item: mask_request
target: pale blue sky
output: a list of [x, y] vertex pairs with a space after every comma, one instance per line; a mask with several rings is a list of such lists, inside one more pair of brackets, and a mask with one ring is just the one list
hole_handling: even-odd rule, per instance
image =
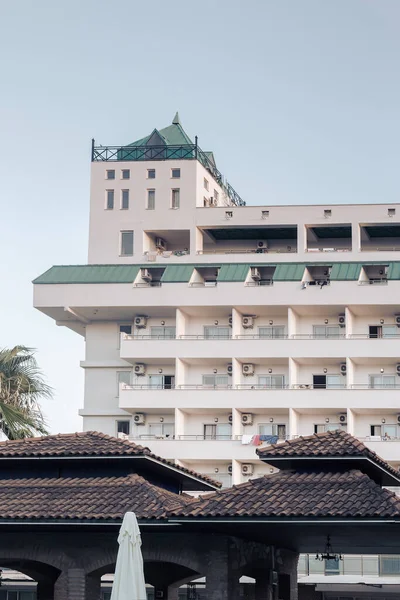
[[32, 308], [32, 279], [53, 264], [85, 263], [87, 247], [90, 140], [93, 135], [102, 145], [128, 143], [148, 133], [153, 128], [168, 125], [177, 109], [189, 135], [198, 135], [201, 148], [214, 150], [220, 168], [248, 204], [395, 202], [399, 200], [400, 88], [400, 4], [399, 0], [201, 0], [154, 0], [145, 3], [134, 0], [13, 0], [0, 6], [0, 162], [2, 210], [0, 242], [2, 271], [0, 347], [21, 343], [37, 348], [39, 361], [55, 390], [55, 400], [44, 405], [53, 432], [79, 430], [82, 424], [76, 412], [83, 403], [83, 375], [78, 364], [84, 353], [83, 339], [64, 328], [60, 328]]

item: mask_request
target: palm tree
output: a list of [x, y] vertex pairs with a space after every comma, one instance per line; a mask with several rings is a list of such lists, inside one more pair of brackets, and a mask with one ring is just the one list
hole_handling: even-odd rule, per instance
[[0, 350], [0, 430], [10, 439], [19, 439], [40, 434], [47, 434], [46, 422], [39, 403], [40, 398], [52, 398], [52, 388], [47, 385], [34, 357], [34, 350], [23, 346], [15, 346], [14, 348]]

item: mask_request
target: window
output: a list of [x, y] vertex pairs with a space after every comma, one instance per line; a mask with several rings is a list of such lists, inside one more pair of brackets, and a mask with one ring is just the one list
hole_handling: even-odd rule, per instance
[[174, 209], [179, 209], [180, 207], [180, 189], [172, 189], [171, 204], [171, 208]]
[[392, 555], [394, 556], [385, 556], [381, 555], [380, 558], [380, 576], [385, 575], [398, 575], [400, 572], [400, 556]]
[[379, 326], [369, 326], [369, 337], [373, 339], [380, 338], [394, 338], [399, 336], [399, 330], [397, 325], [381, 325]]
[[124, 324], [119, 326], [118, 341], [118, 348], [120, 348], [121, 334], [126, 334], [131, 335], [132, 333], [132, 325], [126, 325]]
[[398, 426], [395, 424], [384, 424], [380, 425], [370, 425], [371, 436], [380, 436], [385, 439], [398, 439]]
[[147, 172], [147, 178], [150, 179], [155, 179], [156, 177], [156, 173], [155, 169], [148, 169]]
[[175, 385], [175, 376], [171, 375], [164, 375], [152, 374], [148, 376], [149, 388], [160, 389], [174, 389]]
[[155, 210], [155, 190], [153, 189], [148, 189], [147, 192], [147, 207], [146, 205], [147, 210]]
[[211, 374], [209, 375], [203, 375], [202, 382], [203, 380], [203, 387], [212, 388], [220, 387], [223, 388], [227, 388], [229, 383], [229, 375], [221, 375]]
[[396, 375], [369, 375], [370, 385], [371, 388], [396, 388]]
[[121, 434], [129, 435], [130, 431], [130, 422], [128, 421], [117, 421], [117, 434], [123, 433]]
[[396, 212], [396, 209], [394, 208], [388, 208], [388, 216], [391, 217], [395, 216]]
[[150, 328], [150, 337], [153, 339], [175, 339], [176, 335], [176, 330], [175, 326], [156, 326]]
[[332, 389], [343, 388], [344, 386], [343, 380], [343, 376], [338, 374], [339, 375], [313, 375], [313, 385], [314, 389]]
[[109, 210], [113, 210], [114, 208], [114, 190], [106, 190], [106, 209]]
[[216, 424], [204, 424], [204, 439], [213, 440], [230, 440], [232, 437], [232, 425], [228, 423], [220, 423]]
[[267, 375], [263, 376], [258, 376], [258, 385], [270, 389], [282, 389], [284, 386], [284, 375]]
[[125, 169], [121, 171], [121, 175], [123, 180], [129, 180], [130, 178], [130, 171], [129, 169]]
[[121, 234], [121, 250], [120, 255], [123, 256], [133, 256], [133, 231], [122, 231]]
[[180, 168], [176, 168], [171, 170], [171, 177], [175, 179], [181, 178], [180, 177]]
[[231, 339], [231, 328], [229, 327], [208, 326], [204, 326], [204, 335], [205, 339]]
[[204, 180], [204, 187], [208, 192], [209, 190], [209, 183], [207, 179], [205, 177]]
[[313, 337], [318, 339], [335, 338], [339, 338], [341, 335], [341, 329], [339, 325], [325, 326], [327, 325], [313, 325]]
[[121, 209], [125, 210], [129, 209], [129, 190], [127, 189], [121, 191]]
[[153, 437], [160, 438], [173, 438], [175, 432], [174, 427], [174, 423], [149, 423], [149, 435]]
[[114, 180], [115, 178], [115, 170], [107, 170], [106, 173], [106, 179], [110, 180]]
[[340, 566], [339, 559], [326, 559], [325, 562], [325, 575], [336, 575], [340, 574]]
[[324, 209], [324, 217], [327, 218], [331, 217], [332, 215], [332, 210], [330, 209]]
[[214, 203], [217, 204], [219, 197], [219, 192], [215, 189], [214, 188], [213, 195], [214, 199]]
[[203, 197], [203, 205], [204, 207], [208, 207], [210, 204], [209, 199], [205, 197]]
[[[266, 424], [259, 424], [259, 435], [266, 436], [270, 436], [274, 438], [281, 439], [286, 439], [286, 424], [280, 424], [268, 423]], [[266, 441], [270, 441], [270, 443], [275, 443], [275, 440], [263, 440]]]
[[323, 433], [329, 431], [333, 431], [346, 428], [345, 426], [339, 423], [329, 423], [325, 424], [315, 424], [314, 427], [314, 433]]
[[122, 384], [130, 385], [131, 383], [131, 371], [118, 371], [117, 374], [117, 396], [119, 396], [120, 386]]
[[259, 338], [264, 339], [276, 339], [283, 338], [285, 329], [284, 326], [267, 326], [265, 327], [260, 327], [258, 328]]
[[267, 219], [269, 216], [269, 210], [263, 210], [261, 211], [262, 217], [263, 219]]

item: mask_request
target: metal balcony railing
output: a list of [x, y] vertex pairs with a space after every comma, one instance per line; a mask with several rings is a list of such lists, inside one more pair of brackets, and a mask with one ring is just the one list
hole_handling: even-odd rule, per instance
[[304, 383], [284, 384], [280, 385], [248, 384], [244, 384], [223, 385], [183, 384], [176, 385], [170, 384], [122, 384], [121, 389], [123, 390], [203, 390], [210, 391], [214, 390], [218, 391], [233, 390], [266, 390], [270, 391], [289, 390], [325, 390], [329, 391], [342, 390], [356, 390], [360, 389], [365, 390], [396, 390], [400, 389], [400, 384], [380, 384], [361, 383], [348, 385], [344, 384], [331, 385], [327, 386], [320, 384]]

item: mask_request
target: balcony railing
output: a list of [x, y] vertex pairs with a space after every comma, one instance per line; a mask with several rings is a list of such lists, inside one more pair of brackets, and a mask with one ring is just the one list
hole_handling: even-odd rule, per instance
[[154, 145], [148, 146], [144, 145], [112, 146], [96, 146], [94, 138], [92, 141], [92, 162], [129, 161], [183, 160], [198, 160], [224, 190], [233, 205], [238, 206], [245, 206], [245, 203], [230, 184], [226, 181], [221, 173], [207, 155], [198, 145], [196, 135], [195, 144], [169, 145]]
[[254, 333], [248, 333], [231, 336], [222, 334], [209, 335], [199, 334], [184, 334], [172, 337], [167, 334], [163, 335], [147, 334], [124, 334], [124, 340], [158, 340], [162, 339], [175, 340], [247, 340], [245, 339], [253, 340], [258, 339], [268, 341], [272, 339], [287, 340], [316, 340], [361, 339], [400, 339], [400, 333], [379, 335], [366, 333], [346, 334], [335, 334], [325, 335], [308, 333], [310, 334], [273, 334], [269, 335]]
[[198, 250], [195, 254], [202, 255], [206, 255], [229, 254], [266, 254], [293, 253], [297, 253], [297, 247], [283, 247], [281, 248], [266, 248], [261, 250], [260, 248], [238, 249], [212, 249]]
[[386, 278], [382, 278], [380, 279], [370, 279], [366, 281], [358, 281], [358, 285], [362, 286], [371, 285], [386, 285], [388, 284], [388, 280]]
[[170, 384], [122, 384], [122, 390], [205, 390], [209, 391], [214, 390], [220, 391], [231, 390], [267, 390], [271, 391], [288, 390], [339, 390], [356, 390], [360, 389], [365, 390], [395, 390], [400, 389], [400, 384], [373, 384], [366, 383], [348, 384], [339, 384], [326, 386], [322, 384], [302, 383], [287, 384], [272, 386], [261, 384], [252, 384], [217, 385], [189, 384], [180, 384], [176, 385]]

